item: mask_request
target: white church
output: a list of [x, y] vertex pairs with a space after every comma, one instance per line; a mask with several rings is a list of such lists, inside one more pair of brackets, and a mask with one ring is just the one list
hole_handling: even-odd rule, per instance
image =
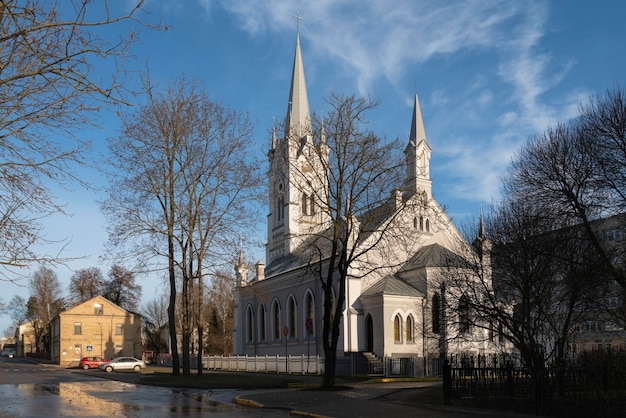
[[[502, 347], [488, 327], [470, 326], [464, 315], [463, 301], [448, 282], [451, 261], [465, 257], [480, 259], [486, 273], [490, 273], [488, 244], [479, 230], [473, 246], [468, 244], [432, 195], [432, 184], [429, 167], [431, 151], [425, 132], [419, 101], [416, 94], [405, 155], [407, 162], [406, 178], [390, 198], [388, 216], [405, 237], [394, 234], [382, 240], [383, 247], [394, 251], [394, 263], [382, 256], [377, 259], [375, 253], [369, 257], [368, 264], [380, 264], [363, 277], [348, 277], [336, 358], [357, 353], [371, 353], [376, 356], [437, 358], [453, 354], [487, 354], [500, 352]], [[249, 269], [241, 256], [235, 268], [237, 279], [233, 354], [253, 356], [278, 355], [324, 355], [321, 337], [323, 306], [323, 295], [318, 276], [314, 275], [303, 257], [311, 231], [324, 229], [324, 214], [314, 209], [315, 203], [298, 187], [293, 167], [306, 163], [297, 148], [315, 141], [305, 133], [310, 131], [309, 105], [299, 38], [297, 34], [284, 138], [276, 139], [275, 133], [269, 153], [269, 213], [267, 219], [266, 263], [259, 262]], [[398, 239], [413, 245], [398, 244]], [[473, 274], [460, 271], [455, 274]]]

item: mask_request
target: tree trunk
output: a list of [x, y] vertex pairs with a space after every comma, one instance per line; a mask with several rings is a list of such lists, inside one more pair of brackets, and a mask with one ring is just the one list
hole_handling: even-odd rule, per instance
[[329, 349], [331, 350], [325, 350], [325, 368], [323, 380], [322, 387], [326, 389], [330, 389], [334, 387], [335, 383], [336, 365], [336, 350]]
[[184, 277], [183, 280], [182, 299], [183, 303], [183, 330], [182, 335], [183, 375], [190, 375], [191, 370], [190, 365], [190, 353], [191, 331], [190, 311], [189, 300], [189, 277]]
[[180, 363], [179, 358], [177, 337], [175, 308], [176, 302], [176, 284], [173, 254], [174, 256], [173, 241], [170, 234], [168, 237], [168, 242], [169, 260], [168, 260], [170, 291], [170, 296], [168, 308], [168, 316], [171, 352], [172, 358], [172, 375], [180, 375]]
[[204, 302], [203, 280], [201, 270], [201, 265], [198, 261], [198, 297], [197, 314], [198, 322], [197, 326], [198, 332], [198, 344], [197, 365], [197, 369], [198, 375], [202, 375], [203, 371], [203, 365], [202, 361], [203, 351], [203, 329], [204, 331], [202, 313]]

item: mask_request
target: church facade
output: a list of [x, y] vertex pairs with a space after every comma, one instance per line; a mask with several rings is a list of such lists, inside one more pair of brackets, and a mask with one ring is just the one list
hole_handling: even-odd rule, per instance
[[[393, 255], [393, 263], [380, 252], [373, 251], [368, 256], [369, 273], [347, 278], [337, 357], [366, 351], [378, 356], [435, 358], [452, 354], [488, 354], [501, 352], [503, 348], [487, 327], [470, 326], [470, 321], [464, 318], [463, 300], [448, 281], [449, 274], [473, 274], [463, 270], [465, 263], [455, 261], [468, 257], [481, 263], [487, 275], [490, 271], [488, 242], [479, 232], [474, 245], [468, 244], [433, 196], [429, 164], [432, 151], [427, 141], [419, 100], [416, 94], [405, 154], [407, 165], [405, 183], [397, 185], [389, 200], [388, 219], [402, 235], [394, 234], [381, 240], [380, 246]], [[242, 253], [235, 268], [237, 279], [233, 354], [254, 356], [275, 355], [324, 355], [321, 337], [324, 296], [319, 279], [297, 255], [308, 245], [306, 237], [323, 229], [327, 220], [323, 211], [315, 210], [315, 200], [295, 179], [291, 166], [299, 164], [299, 151], [315, 142], [311, 136], [309, 107], [300, 42], [297, 35], [284, 138], [277, 139], [274, 132], [269, 158], [269, 203], [266, 263], [259, 262], [254, 266], [246, 266]], [[316, 169], [316, 164], [308, 161], [307, 169], [299, 168], [299, 172]], [[313, 187], [329, 187], [321, 181]], [[299, 138], [296, 145], [292, 139]]]

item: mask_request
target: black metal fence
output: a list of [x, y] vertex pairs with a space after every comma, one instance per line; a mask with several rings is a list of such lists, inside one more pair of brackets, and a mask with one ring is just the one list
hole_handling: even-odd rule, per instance
[[457, 403], [462, 404], [503, 405], [521, 412], [537, 413], [555, 416], [586, 416], [590, 413], [594, 416], [626, 416], [626, 352], [601, 352], [583, 353], [560, 368], [550, 367], [539, 373], [531, 373], [518, 359], [506, 356], [468, 356], [454, 357], [444, 362], [443, 370], [444, 390], [444, 400], [446, 404]]

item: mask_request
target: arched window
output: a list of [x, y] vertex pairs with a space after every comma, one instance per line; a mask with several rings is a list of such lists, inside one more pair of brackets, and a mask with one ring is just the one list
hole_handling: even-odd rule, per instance
[[307, 292], [305, 296], [304, 309], [305, 328], [307, 335], [314, 335], [315, 329], [314, 325], [315, 321], [314, 299], [311, 293]]
[[470, 325], [469, 304], [467, 298], [464, 294], [459, 300], [458, 310], [459, 320], [459, 333], [464, 334], [470, 332]]
[[266, 312], [265, 305], [261, 304], [259, 308], [259, 341], [266, 341], [267, 338], [266, 333]]
[[435, 293], [432, 297], [431, 307], [432, 327], [432, 332], [437, 334], [440, 333], [440, 297], [438, 293]]
[[310, 195], [303, 193], [302, 196], [302, 214], [310, 216], [315, 214], [315, 209], [314, 198], [312, 194]]
[[423, 231], [424, 227], [424, 221], [423, 217], [420, 217], [419, 222], [419, 229]]
[[406, 341], [408, 343], [412, 343], [414, 338], [414, 332], [413, 334], [414, 328], [414, 324], [413, 317], [409, 314], [406, 320], [406, 327], [405, 331]]
[[297, 316], [295, 299], [291, 296], [288, 303], [289, 321], [289, 334], [290, 338], [297, 338]]
[[430, 232], [430, 224], [429, 219], [426, 219], [426, 231], [429, 232]]
[[413, 228], [416, 229], [417, 229], [417, 218], [414, 218], [413, 221]]
[[274, 300], [272, 307], [272, 338], [275, 340], [279, 340], [281, 337], [280, 326], [281, 328], [280, 317], [280, 307], [278, 301]]
[[399, 314], [397, 314], [394, 318], [394, 342], [401, 342], [401, 319]]
[[247, 310], [246, 339], [247, 342], [250, 343], [253, 341], [253, 315], [252, 308], [249, 306]]

